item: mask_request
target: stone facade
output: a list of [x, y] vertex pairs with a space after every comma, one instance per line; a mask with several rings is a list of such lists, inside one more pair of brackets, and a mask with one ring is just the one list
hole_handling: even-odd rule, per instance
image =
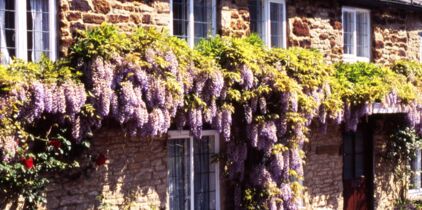
[[340, 61], [342, 58], [343, 47], [342, 40], [341, 6], [337, 2], [332, 0], [326, 1], [311, 1], [301, 0], [287, 3], [287, 10], [289, 31], [288, 36], [288, 45], [300, 47], [317, 49], [323, 53], [325, 58], [330, 61]]
[[388, 160], [386, 157], [387, 147], [387, 143], [386, 139], [388, 139], [390, 134], [387, 132], [393, 130], [397, 125], [404, 122], [404, 116], [396, 115], [386, 115], [374, 117], [373, 135], [374, 153], [374, 203], [375, 209], [382, 210], [394, 209], [393, 205], [399, 198], [401, 188], [399, 184], [402, 178], [395, 176], [394, 170], [396, 170], [396, 166], [395, 161]]
[[92, 155], [104, 154], [107, 160], [105, 164], [99, 166], [95, 165], [85, 173], [69, 176], [73, 178], [63, 176], [48, 188], [46, 209], [73, 209], [77, 210], [82, 209], [153, 209], [157, 210], [162, 209], [168, 209], [167, 204], [167, 152], [165, 139], [148, 139], [130, 138], [125, 136], [121, 129], [109, 128], [105, 128], [97, 131], [92, 142]]
[[[104, 153], [108, 159], [105, 165], [94, 167], [90, 173], [73, 179], [59, 180], [49, 187], [47, 209], [96, 209], [103, 207], [114, 209], [168, 209], [167, 174], [166, 158], [167, 153], [165, 140], [142, 140], [134, 138], [126, 138], [122, 132], [117, 129], [101, 129], [95, 136], [92, 147], [95, 153]], [[171, 22], [169, 0], [59, 0], [59, 43], [61, 55], [66, 55], [78, 30], [96, 26], [107, 21], [127, 31], [134, 26], [154, 26], [167, 29]], [[342, 174], [343, 161], [340, 149], [342, 144], [342, 132], [339, 126], [329, 125], [325, 133], [316, 128], [311, 131], [310, 143], [305, 149], [307, 156], [304, 169], [305, 180], [304, 209], [343, 209], [343, 197]], [[336, 0], [287, 0], [287, 33], [288, 47], [296, 46], [320, 50], [328, 61], [334, 62], [342, 60], [343, 48], [341, 6]], [[378, 63], [389, 64], [395, 60], [405, 58], [419, 60], [420, 34], [422, 30], [422, 15], [415, 12], [405, 11], [389, 8], [369, 8], [371, 12], [372, 38], [372, 60]], [[375, 146], [374, 170], [375, 174], [375, 209], [392, 209], [392, 204], [397, 198], [398, 189], [392, 173], [393, 166], [388, 166], [381, 157], [384, 150], [387, 136], [381, 131], [385, 130], [381, 120], [374, 136]], [[220, 0], [217, 6], [217, 25], [219, 34], [239, 37], [250, 34], [248, 0]], [[229, 202], [232, 200], [223, 196], [222, 203]]]
[[373, 59], [377, 62], [387, 64], [394, 62], [395, 60], [402, 59], [419, 60], [422, 26], [422, 15], [416, 13], [399, 11], [391, 9], [392, 10], [377, 10], [372, 13], [373, 29]]
[[75, 33], [79, 30], [93, 27], [105, 22], [118, 26], [124, 30], [130, 30], [131, 27], [138, 26], [148, 26], [163, 27], [167, 28], [171, 21], [169, 0], [163, 0], [139, 1], [133, 0], [60, 0], [59, 9], [59, 41], [60, 51], [62, 55], [67, 55], [69, 46], [74, 42]]
[[316, 209], [343, 209], [343, 184], [342, 180], [343, 162], [343, 158], [341, 154], [342, 140], [342, 132], [340, 127], [334, 124], [329, 124], [326, 129], [324, 128], [312, 128], [309, 144], [305, 146], [305, 150], [306, 156], [304, 168], [304, 185], [305, 189], [304, 198], [304, 205], [305, 209], [313, 210]]

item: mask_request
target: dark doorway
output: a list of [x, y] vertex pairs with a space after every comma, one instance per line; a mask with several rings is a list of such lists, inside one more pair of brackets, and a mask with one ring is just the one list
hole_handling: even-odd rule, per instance
[[343, 166], [344, 208], [346, 210], [368, 210], [372, 209], [373, 181], [373, 144], [371, 124], [369, 123], [360, 123], [356, 132], [346, 132], [343, 136]]

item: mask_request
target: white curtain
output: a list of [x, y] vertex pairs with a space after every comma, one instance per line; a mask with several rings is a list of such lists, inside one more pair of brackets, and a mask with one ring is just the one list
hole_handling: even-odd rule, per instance
[[30, 0], [30, 4], [32, 17], [32, 48], [31, 59], [32, 61], [36, 61], [40, 60], [42, 54], [44, 49], [43, 36], [43, 25], [44, 21], [49, 21], [47, 20], [43, 20], [43, 1], [41, 0]]
[[5, 13], [6, 2], [2, 0], [0, 2], [0, 41], [1, 63], [9, 63], [10, 61], [10, 56], [7, 47], [6, 39], [5, 20]]

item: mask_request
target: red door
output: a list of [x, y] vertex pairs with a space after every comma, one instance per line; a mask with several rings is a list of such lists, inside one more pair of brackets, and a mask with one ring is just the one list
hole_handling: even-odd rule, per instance
[[367, 124], [361, 124], [356, 132], [344, 133], [343, 144], [343, 176], [344, 198], [344, 210], [366, 210], [370, 209], [371, 203], [370, 199], [371, 191], [370, 189], [372, 180], [372, 139]]

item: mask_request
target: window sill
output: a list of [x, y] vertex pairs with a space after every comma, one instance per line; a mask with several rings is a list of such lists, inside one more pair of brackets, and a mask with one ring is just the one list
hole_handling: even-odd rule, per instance
[[351, 55], [343, 55], [343, 61], [347, 63], [363, 62], [369, 63], [370, 61], [371, 60], [367, 57], [359, 57]]

